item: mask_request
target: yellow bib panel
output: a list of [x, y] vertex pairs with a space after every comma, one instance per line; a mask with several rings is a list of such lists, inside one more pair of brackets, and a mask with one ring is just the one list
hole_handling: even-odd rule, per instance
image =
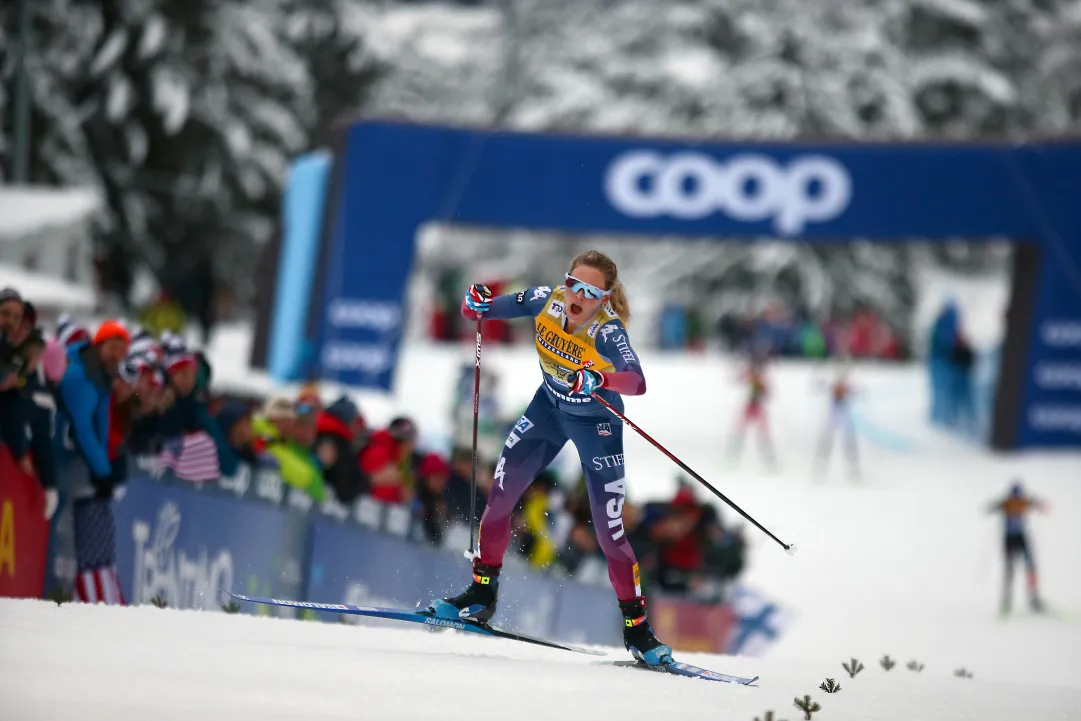
[[565, 307], [565, 287], [561, 286], [553, 290], [545, 306], [535, 319], [536, 345], [542, 372], [554, 383], [565, 388], [571, 387], [566, 377], [585, 366], [601, 372], [614, 371], [614, 366], [600, 355], [595, 344], [598, 331], [602, 326], [618, 317], [607, 303], [600, 309], [594, 319], [571, 334], [564, 331]]

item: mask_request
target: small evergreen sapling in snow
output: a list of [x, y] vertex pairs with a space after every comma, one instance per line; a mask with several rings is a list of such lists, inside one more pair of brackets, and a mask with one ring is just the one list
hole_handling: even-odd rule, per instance
[[842, 662], [842, 666], [852, 679], [853, 678], [864, 669], [864, 665], [859, 661], [853, 657], [849, 662]]
[[920, 663], [916, 660], [912, 660], [907, 664], [907, 668], [912, 671], [921, 672], [924, 668], [924, 664]]
[[963, 667], [955, 670], [954, 675], [961, 678], [966, 678], [971, 679], [974, 675]]
[[795, 698], [794, 703], [795, 707], [803, 711], [805, 715], [804, 717], [805, 721], [810, 721], [812, 718], [812, 714], [821, 710], [820, 706], [817, 702], [813, 702], [809, 695], [805, 695], [803, 699]]
[[826, 680], [818, 687], [822, 690], [828, 693], [835, 693], [841, 690], [841, 686], [835, 682], [835, 680], [831, 678], [826, 678]]
[[[771, 710], [766, 712], [763, 718], [755, 717], [754, 721], [774, 721], [774, 712]], [[779, 719], [775, 721], [785, 721], [783, 720]]]
[[59, 606], [66, 602], [70, 602], [73, 600], [73, 596], [71, 592], [66, 590], [62, 585], [58, 583], [49, 595], [49, 599], [55, 602]]
[[151, 599], [151, 604], [158, 608], [162, 609], [167, 608], [167, 601], [160, 594]]
[[888, 654], [883, 656], [880, 660], [880, 665], [887, 671], [891, 670], [897, 664], [896, 660], [890, 658]]

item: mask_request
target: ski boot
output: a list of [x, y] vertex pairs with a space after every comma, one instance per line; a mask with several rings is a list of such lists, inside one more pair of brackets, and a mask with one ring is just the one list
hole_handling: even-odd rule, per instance
[[642, 596], [632, 600], [619, 603], [624, 622], [623, 634], [625, 646], [636, 659], [648, 665], [654, 666], [673, 662], [671, 647], [661, 643], [655, 636], [646, 616], [646, 602]]
[[486, 624], [495, 614], [497, 603], [499, 568], [487, 566], [474, 559], [473, 564], [473, 580], [470, 586], [461, 594], [457, 596], [433, 601], [428, 608], [428, 612], [439, 618], [455, 620], [467, 620]]

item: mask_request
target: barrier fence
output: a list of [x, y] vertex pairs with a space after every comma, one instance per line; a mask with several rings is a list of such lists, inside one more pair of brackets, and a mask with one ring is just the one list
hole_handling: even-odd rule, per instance
[[[275, 469], [243, 467], [238, 475], [215, 483], [193, 484], [177, 480], [170, 472], [152, 473], [149, 460], [137, 459], [127, 484], [112, 505], [116, 522], [117, 572], [127, 603], [144, 605], [158, 598], [171, 608], [221, 611], [228, 600], [220, 590], [316, 602], [410, 608], [463, 588], [469, 577], [468, 562], [461, 556], [469, 534], [464, 526], [446, 532], [442, 548], [429, 544], [408, 508], [364, 498], [347, 507], [333, 501], [316, 505], [310, 496], [283, 483]], [[615, 598], [606, 581], [595, 585], [541, 574], [517, 558], [507, 556], [501, 588], [499, 622], [503, 627], [574, 643], [621, 645], [621, 625]], [[73, 588], [76, 569], [71, 499], [63, 496], [49, 536], [41, 491], [32, 477], [9, 482], [3, 473], [4, 534], [8, 533], [8, 504], [14, 519], [11, 535], [0, 535], [0, 583], [10, 567], [14, 583], [3, 584], [0, 595], [38, 597]], [[677, 649], [731, 653], [748, 633], [739, 614], [729, 606], [650, 597], [651, 617], [659, 634]], [[304, 610], [243, 604], [239, 613], [339, 621], [335, 615]], [[349, 617], [349, 623], [386, 623]]]

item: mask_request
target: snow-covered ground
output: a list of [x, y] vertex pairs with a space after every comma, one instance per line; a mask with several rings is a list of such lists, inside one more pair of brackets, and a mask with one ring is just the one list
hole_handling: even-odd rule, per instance
[[750, 721], [773, 709], [777, 720], [804, 718], [793, 707], [793, 697], [808, 694], [823, 707], [816, 719], [867, 721], [1070, 719], [1081, 710], [1081, 692], [1075, 688], [1040, 688], [1018, 681], [998, 683], [956, 678], [931, 665], [919, 675], [898, 667], [887, 673], [872, 663], [856, 679], [841, 678], [842, 691], [831, 696], [816, 689], [824, 676], [842, 672], [829, 654], [800, 661], [709, 657], [690, 654], [688, 658], [741, 673], [762, 675], [754, 687], [737, 687], [601, 665], [625, 655], [615, 650], [605, 659], [422, 630], [397, 630], [170, 610], [64, 606], [45, 601], [0, 601], [0, 693], [5, 721], [46, 721], [69, 717], [80, 721], [155, 720], [379, 719], [389, 720], [507, 718], [523, 720], [660, 718]]
[[[861, 387], [862, 480], [850, 480], [839, 462], [820, 480], [811, 473], [811, 457], [826, 410], [820, 382], [832, 369], [799, 363], [777, 365], [771, 372], [774, 394], [769, 408], [782, 465], [778, 474], [765, 471], [749, 438], [742, 465], [727, 465], [722, 452], [742, 391], [734, 380], [739, 369], [730, 359], [643, 353], [649, 393], [627, 400], [627, 415], [800, 552], [792, 558], [751, 527], [746, 532], [754, 543], [745, 580], [792, 612], [781, 639], [762, 658], [729, 658], [684, 654], [686, 660], [730, 673], [762, 676], [753, 689], [599, 667], [596, 659], [495, 641], [416, 631], [233, 617], [207, 613], [56, 606], [47, 602], [0, 602], [0, 695], [5, 719], [242, 718], [472, 718], [489, 712], [521, 719], [666, 717], [751, 720], [773, 708], [776, 720], [802, 718], [791, 700], [808, 693], [823, 706], [820, 719], [1081, 719], [1081, 586], [1076, 549], [1081, 547], [1081, 454], [996, 455], [926, 427], [926, 385], [919, 367], [854, 366], [853, 381]], [[1030, 522], [1043, 593], [1053, 613], [1038, 618], [1022, 610], [1006, 621], [996, 617], [1000, 579], [999, 521], [982, 509], [1016, 477], [1051, 504], [1050, 512]], [[398, 389], [392, 397], [356, 394], [372, 423], [403, 411], [419, 418], [430, 443], [445, 437], [453, 378], [473, 350], [413, 343], [404, 352]], [[632, 502], [671, 494], [677, 468], [627, 428], [627, 474]], [[539, 379], [530, 349], [486, 347], [482, 362], [498, 371], [508, 415], [521, 412]], [[225, 327], [210, 347], [220, 383], [265, 392], [272, 384], [246, 369], [246, 333]], [[849, 680], [839, 663], [854, 655], [867, 665], [861, 676]], [[816, 689], [826, 676], [839, 679], [844, 690], [832, 696]], [[887, 674], [876, 662], [886, 653], [901, 663]], [[918, 675], [903, 667], [912, 658], [926, 665]], [[952, 675], [961, 666], [976, 674], [972, 680]], [[727, 522], [739, 520], [732, 511], [721, 509]]]

